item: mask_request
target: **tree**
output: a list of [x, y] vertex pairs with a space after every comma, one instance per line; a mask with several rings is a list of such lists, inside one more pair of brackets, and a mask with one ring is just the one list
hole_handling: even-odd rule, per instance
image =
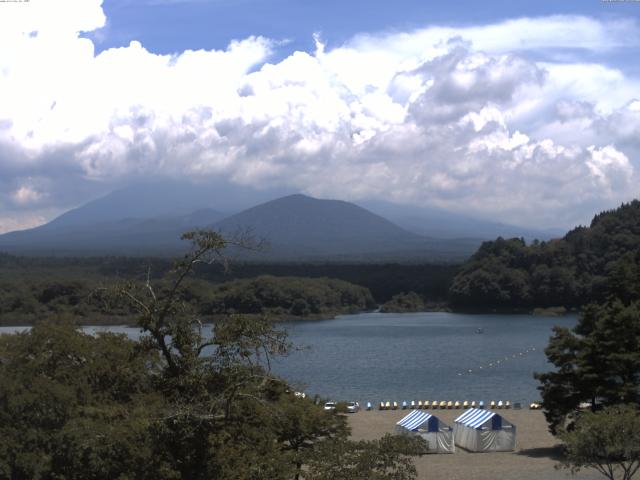
[[[226, 262], [221, 250], [233, 244], [214, 232], [196, 231], [182, 236], [194, 245], [167, 278], [128, 283], [114, 288], [115, 296], [139, 312], [138, 324], [144, 332], [139, 341], [112, 334], [87, 335], [78, 330], [71, 319], [45, 321], [26, 333], [0, 337], [0, 480], [46, 479], [191, 480], [222, 478], [229, 480], [291, 480], [313, 470], [315, 478], [328, 478], [338, 467], [318, 461], [317, 452], [336, 440], [354, 460], [375, 472], [399, 472], [399, 479], [413, 479], [408, 450], [388, 439], [382, 444], [347, 441], [349, 431], [344, 418], [292, 393], [287, 383], [270, 372], [273, 356], [286, 355], [290, 348], [285, 332], [276, 328], [265, 318], [231, 315], [208, 328], [198, 319], [199, 308], [185, 292], [185, 281], [199, 263]], [[351, 471], [351, 460], [336, 470]]]
[[562, 466], [569, 469], [574, 473], [583, 468], [593, 468], [609, 479], [631, 480], [634, 475], [640, 468], [640, 413], [636, 406], [626, 405], [620, 405], [606, 408], [596, 413], [590, 412], [581, 413], [572, 430], [562, 430], [560, 437], [565, 443], [565, 455]]
[[323, 480], [327, 479], [338, 480], [410, 480], [416, 478], [417, 472], [410, 457], [426, 453], [427, 447], [425, 440], [420, 437], [410, 436], [398, 436], [386, 435], [379, 440], [354, 442], [345, 440], [331, 440], [322, 442], [314, 452], [304, 476], [305, 480]]
[[402, 293], [395, 295], [387, 302], [381, 306], [380, 311], [386, 313], [393, 312], [397, 312], [401, 313], [406, 312], [420, 312], [425, 310], [426, 306], [423, 297], [412, 291], [408, 293]]
[[273, 415], [274, 428], [278, 435], [278, 439], [283, 445], [285, 450], [291, 453], [293, 462], [296, 468], [294, 479], [298, 480], [303, 473], [302, 467], [309, 462], [314, 455], [319, 443], [325, 441], [346, 441], [349, 431], [344, 415], [339, 415], [331, 411], [325, 411], [308, 398], [303, 398], [293, 395], [280, 401], [278, 408]]
[[603, 406], [625, 403], [640, 404], [640, 301], [626, 305], [618, 300], [603, 305], [591, 305], [585, 308], [576, 326], [572, 330], [556, 327], [548, 347], [545, 351], [550, 362], [556, 366], [555, 371], [535, 375], [541, 383], [539, 389], [542, 394], [544, 411], [553, 434], [566, 422], [574, 419], [581, 403], [588, 402], [594, 412]]
[[149, 427], [151, 420], [164, 411], [162, 398], [154, 391], [153, 378], [158, 373], [156, 352], [145, 351], [123, 335], [104, 333], [93, 336], [79, 332], [71, 320], [63, 317], [40, 323], [28, 332], [0, 336], [0, 478], [13, 480], [41, 478], [55, 478], [104, 480], [116, 478], [153, 478], [153, 471], [147, 468], [151, 459]]
[[471, 258], [465, 262], [453, 280], [449, 293], [451, 303], [456, 307], [505, 308], [542, 307], [560, 306], [569, 307], [581, 307], [591, 302], [603, 302], [617, 298], [627, 302], [637, 300], [640, 290], [640, 201], [635, 200], [628, 204], [623, 204], [617, 209], [596, 215], [588, 228], [584, 227], [575, 228], [560, 239], [526, 245], [521, 239], [497, 239], [491, 242], [485, 242]]

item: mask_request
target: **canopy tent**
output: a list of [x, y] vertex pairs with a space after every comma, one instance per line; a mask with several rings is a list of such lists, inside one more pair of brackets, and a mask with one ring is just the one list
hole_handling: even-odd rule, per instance
[[455, 444], [472, 452], [511, 451], [515, 450], [516, 444], [516, 427], [507, 421], [500, 415], [494, 411], [478, 409], [470, 409], [454, 420], [454, 434]]
[[414, 410], [398, 422], [396, 428], [399, 433], [419, 435], [427, 441], [428, 445], [428, 451], [432, 453], [454, 453], [455, 449], [453, 438], [453, 432], [452, 428], [446, 425], [433, 415], [424, 411]]

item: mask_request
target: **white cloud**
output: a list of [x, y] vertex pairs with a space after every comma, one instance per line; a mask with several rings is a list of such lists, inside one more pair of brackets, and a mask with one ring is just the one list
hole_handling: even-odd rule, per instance
[[[318, 40], [315, 53], [294, 52], [278, 63], [268, 63], [277, 43], [258, 36], [232, 42], [225, 51], [189, 51], [174, 55], [155, 55], [138, 42], [95, 55], [92, 42], [77, 33], [98, 28], [106, 22], [98, 0], [81, 0], [69, 3], [32, 0], [0, 19], [0, 167], [6, 198], [24, 208], [45, 198], [52, 208], [62, 204], [60, 182], [117, 181], [148, 176], [221, 176], [242, 184], [288, 186], [319, 195], [352, 199], [377, 197], [421, 205], [436, 205], [531, 224], [568, 224], [587, 217], [594, 206], [624, 200], [637, 193], [640, 111], [632, 94], [640, 91], [638, 82], [621, 71], [593, 62], [557, 60], [554, 50], [578, 49], [600, 54], [639, 43], [639, 28], [631, 21], [602, 21], [581, 17], [518, 19], [487, 26], [456, 28], [432, 27], [413, 32], [362, 36], [332, 50]], [[51, 12], [53, 5], [69, 13], [62, 23]], [[24, 182], [33, 177], [49, 179], [36, 188]], [[544, 53], [545, 62], [536, 62], [531, 52]]]
[[633, 169], [626, 155], [609, 145], [599, 149], [593, 146], [587, 148], [592, 157], [587, 161], [587, 167], [596, 181], [611, 192], [612, 194], [615, 188], [625, 187], [633, 173]]
[[15, 191], [12, 195], [14, 202], [20, 205], [26, 205], [38, 202], [42, 198], [42, 194], [36, 190], [29, 186], [22, 186]]

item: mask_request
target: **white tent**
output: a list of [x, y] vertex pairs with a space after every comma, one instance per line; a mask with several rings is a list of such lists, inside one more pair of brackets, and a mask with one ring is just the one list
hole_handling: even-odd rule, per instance
[[463, 448], [473, 452], [514, 451], [516, 447], [516, 427], [507, 421], [500, 415], [496, 412], [488, 410], [478, 409], [470, 409], [454, 420], [454, 434], [455, 444]]
[[417, 410], [414, 410], [398, 422], [396, 427], [399, 433], [419, 435], [427, 441], [428, 445], [428, 451], [432, 453], [454, 453], [455, 449], [452, 428], [444, 424], [436, 417], [426, 412]]

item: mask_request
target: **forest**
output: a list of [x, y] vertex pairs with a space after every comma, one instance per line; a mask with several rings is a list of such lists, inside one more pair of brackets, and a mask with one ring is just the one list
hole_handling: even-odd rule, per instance
[[626, 301], [640, 296], [640, 201], [635, 200], [613, 210], [602, 212], [594, 217], [589, 227], [578, 227], [567, 233], [563, 238], [546, 242], [534, 242], [528, 245], [521, 239], [502, 239], [483, 243], [477, 252], [462, 267], [453, 280], [449, 292], [450, 305], [455, 309], [518, 309], [529, 310], [536, 307], [562, 307], [577, 309], [590, 302], [601, 302], [614, 297]]
[[[198, 306], [199, 314], [208, 318], [228, 312], [266, 315], [275, 320], [289, 320], [295, 318], [330, 318], [337, 314], [370, 310], [404, 292], [419, 292], [419, 296], [435, 304], [445, 304], [448, 289], [457, 267], [449, 265], [355, 264], [257, 264], [232, 262], [227, 270], [222, 265], [198, 265], [193, 274], [184, 284], [184, 301]], [[88, 258], [22, 257], [0, 254], [0, 325], [29, 325], [50, 315], [70, 314], [82, 324], [104, 324], [131, 323], [131, 310], [126, 306], [107, 301], [107, 292], [115, 285], [151, 278], [163, 285], [163, 278], [172, 270], [172, 263], [168, 259], [156, 258], [102, 257]]]

